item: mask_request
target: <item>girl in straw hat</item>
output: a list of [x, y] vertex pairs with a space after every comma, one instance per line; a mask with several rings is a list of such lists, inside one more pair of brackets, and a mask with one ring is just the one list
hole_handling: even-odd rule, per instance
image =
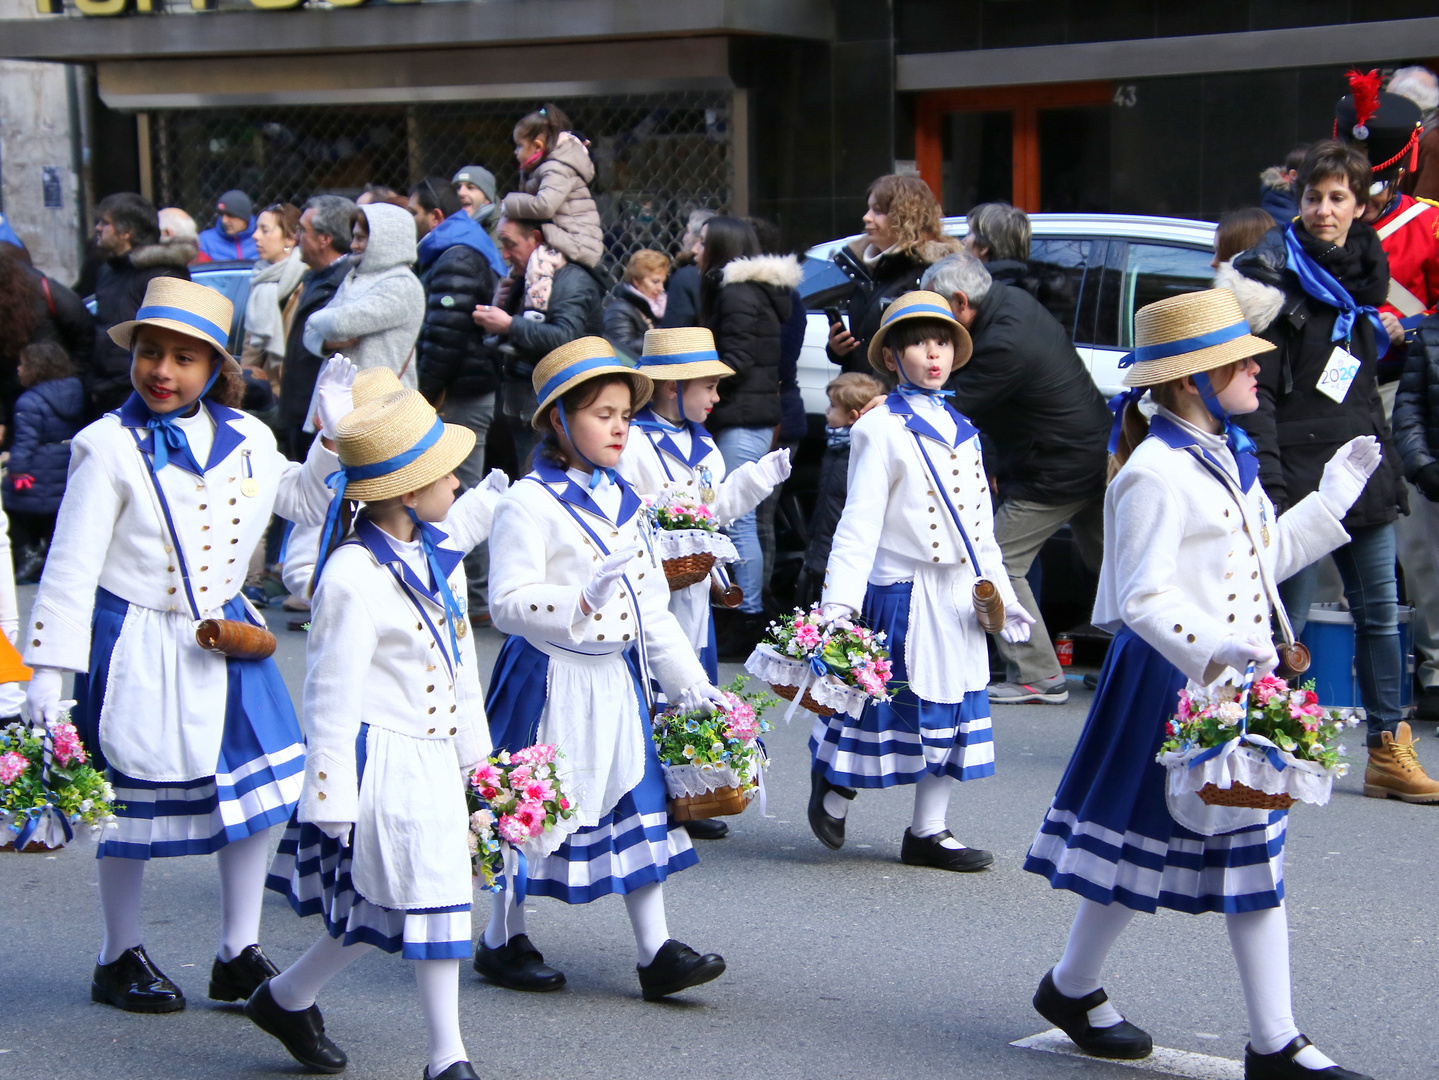
[[[633, 425], [640, 430], [626, 444], [618, 470], [637, 491], [659, 504], [679, 494], [709, 507], [717, 524], [723, 526], [754, 509], [791, 471], [788, 449], [776, 450], [726, 476], [724, 458], [703, 423], [719, 399], [718, 383], [735, 372], [720, 360], [711, 331], [703, 328], [652, 329], [646, 333], [637, 367], [655, 383], [654, 397], [634, 415]], [[671, 594], [670, 606], [698, 653], [711, 683], [718, 680], [717, 659], [707, 580]]]
[[[1353, 1080], [1360, 1075], [1337, 1067], [1300, 1035], [1291, 1014], [1287, 924], [1282, 876], [1286, 813], [1205, 805], [1194, 796], [1166, 801], [1165, 769], [1154, 760], [1182, 689], [1238, 679], [1252, 660], [1265, 673], [1278, 664], [1268, 627], [1276, 583], [1349, 539], [1340, 522], [1381, 459], [1377, 441], [1368, 435], [1349, 441], [1326, 464], [1318, 489], [1278, 518], [1257, 477], [1258, 465], [1251, 442], [1229, 419], [1258, 408], [1255, 355], [1274, 347], [1252, 335], [1232, 292], [1219, 289], [1165, 299], [1141, 309], [1135, 319], [1136, 351], [1130, 355], [1111, 448], [1120, 467], [1105, 500], [1105, 550], [1093, 622], [1115, 633], [1085, 728], [1026, 861], [1026, 868], [1082, 897], [1063, 957], [1040, 983], [1033, 1005], [1087, 1053], [1108, 1058], [1143, 1058], [1151, 1052], [1151, 1037], [1119, 1016], [1101, 988], [1100, 973], [1107, 953], [1136, 911], [1223, 912], [1248, 1007], [1250, 1037], [1245, 1066], [1247, 1080], [1324, 1077], [1328, 1080]], [[1147, 389], [1156, 407], [1148, 423], [1137, 402]]]
[[[528, 893], [580, 905], [613, 893], [624, 896], [638, 946], [638, 977], [645, 1000], [657, 999], [718, 977], [726, 966], [718, 954], [701, 955], [668, 935], [662, 889], [667, 876], [698, 861], [686, 831], [667, 823], [667, 792], [649, 729], [651, 677], [672, 698], [693, 709], [721, 700], [668, 606], [669, 588], [644, 527], [641, 499], [617, 471], [633, 414], [650, 399], [652, 384], [647, 374], [620, 364], [604, 339], [586, 336], [553, 351], [538, 364], [532, 378], [539, 404], [532, 425], [544, 434], [533, 472], [512, 487], [496, 509], [491, 545], [490, 600], [495, 627], [509, 634], [497, 660], [487, 705], [495, 745], [514, 751], [538, 740], [558, 746], [576, 792], [577, 816], [548, 836], [528, 861]], [[475, 970], [511, 989], [543, 991], [563, 987], [564, 975], [545, 964], [525, 932], [524, 910], [507, 892], [497, 894], [489, 925], [477, 950]]]
[[326, 931], [298, 961], [260, 986], [246, 1004], [246, 1014], [309, 1069], [331, 1073], [343, 1070], [347, 1056], [327, 1038], [315, 997], [334, 975], [374, 947], [412, 959], [429, 1041], [426, 1080], [474, 1079], [458, 1026], [458, 963], [471, 952], [470, 910], [472, 885], [464, 775], [487, 757], [490, 747], [475, 654], [462, 604], [466, 593], [462, 556], [487, 535], [493, 496], [476, 488], [456, 502], [454, 469], [474, 447], [474, 432], [442, 422], [418, 391], [403, 390], [361, 406], [338, 423], [339, 486], [321, 543], [302, 713], [308, 747], [303, 794], [271, 869], [269, 887], [285, 894], [299, 915], [322, 914]]
[[[82, 430], [72, 443], [69, 478], [50, 554], [24, 639], [26, 662], [36, 669], [28, 694], [32, 716], [49, 724], [61, 714], [62, 674], [75, 672], [76, 715], [90, 751], [107, 763], [116, 792], [118, 828], [98, 844], [98, 872], [104, 936], [92, 984], [92, 998], [132, 1012], [171, 1012], [184, 1008], [184, 995], [146, 956], [140, 925], [141, 885], [146, 859], [217, 852], [221, 879], [222, 936], [208, 987], [211, 998], [228, 1002], [245, 998], [273, 968], [257, 944], [270, 827], [287, 819], [299, 796], [304, 754], [300, 729], [274, 661], [228, 657], [203, 650], [196, 641], [195, 620], [217, 618], [264, 623], [241, 596], [247, 561], [275, 512], [294, 521], [321, 520], [330, 497], [324, 481], [338, 460], [317, 438], [304, 464], [287, 462], [265, 424], [235, 409], [243, 389], [238, 366], [226, 350], [232, 304], [212, 289], [170, 277], [152, 280], [135, 319], [110, 329], [112, 340], [130, 351], [133, 392], [124, 405]], [[319, 414], [326, 436], [350, 407], [351, 364], [339, 357], [327, 364], [318, 381]]]
[[961, 845], [946, 828], [947, 807], [957, 782], [994, 775], [989, 699], [987, 645], [970, 596], [979, 576], [992, 580], [1004, 602], [1009, 640], [1027, 640], [1031, 618], [1016, 602], [993, 535], [991, 504], [976, 429], [946, 402], [942, 387], [954, 368], [967, 362], [972, 348], [968, 334], [938, 294], [919, 291], [903, 294], [888, 307], [869, 347], [869, 363], [882, 374], [899, 382], [894, 392], [852, 426], [848, 492], [827, 565], [821, 611], [829, 622], [861, 614], [870, 627], [886, 634], [897, 683], [905, 684], [890, 701], [868, 704], [858, 721], [841, 713], [816, 719], [810, 742], [813, 758], [809, 822], [818, 839], [833, 850], [843, 845], [846, 811], [857, 790], [915, 784], [914, 817], [901, 842], [903, 862], [959, 872], [982, 870], [994, 860], [990, 852]]

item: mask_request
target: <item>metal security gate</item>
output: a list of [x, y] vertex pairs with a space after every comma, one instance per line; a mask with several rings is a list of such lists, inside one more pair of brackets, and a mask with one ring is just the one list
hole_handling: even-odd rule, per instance
[[[366, 183], [383, 183], [403, 193], [428, 174], [448, 177], [465, 164], [480, 164], [494, 171], [501, 196], [519, 182], [511, 135], [515, 121], [541, 103], [530, 100], [490, 100], [420, 105], [256, 107], [150, 113], [155, 203], [185, 208], [203, 229], [213, 221], [215, 198], [233, 187], [249, 193], [257, 208], [280, 200], [298, 204], [317, 192], [357, 196]], [[736, 180], [731, 95], [721, 90], [555, 99], [590, 143], [597, 170], [593, 190], [606, 232], [606, 262], [612, 269], [634, 251], [645, 246], [673, 253], [690, 211], [700, 208], [729, 210]]]

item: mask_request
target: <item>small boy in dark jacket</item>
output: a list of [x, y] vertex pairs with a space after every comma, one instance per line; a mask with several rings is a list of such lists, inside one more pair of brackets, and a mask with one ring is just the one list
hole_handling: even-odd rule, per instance
[[885, 393], [885, 388], [876, 378], [860, 373], [852, 372], [839, 375], [826, 386], [830, 404], [826, 414], [826, 448], [822, 459], [816, 499], [809, 525], [809, 540], [806, 549], [801, 576], [796, 588], [796, 603], [807, 606], [820, 597], [834, 531], [845, 505], [850, 454], [850, 429], [870, 401]]
[[67, 352], [55, 342], [38, 342], [25, 347], [19, 355], [18, 378], [25, 390], [15, 404], [13, 441], [3, 488], [3, 507], [9, 516], [18, 585], [38, 582], [66, 486], [70, 454], [70, 441], [84, 425], [85, 397], [80, 378], [75, 375]]

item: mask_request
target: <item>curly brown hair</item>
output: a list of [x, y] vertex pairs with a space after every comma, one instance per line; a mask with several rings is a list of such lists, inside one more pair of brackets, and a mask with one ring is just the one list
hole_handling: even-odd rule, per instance
[[954, 243], [944, 233], [941, 221], [941, 207], [928, 185], [919, 176], [891, 174], [877, 178], [867, 190], [867, 199], [872, 197], [878, 210], [888, 216], [890, 228], [896, 236], [894, 249], [909, 254], [928, 242]]
[[38, 310], [41, 294], [31, 270], [10, 254], [0, 253], [0, 356], [14, 363], [18, 362], [19, 353], [29, 343], [38, 319]]

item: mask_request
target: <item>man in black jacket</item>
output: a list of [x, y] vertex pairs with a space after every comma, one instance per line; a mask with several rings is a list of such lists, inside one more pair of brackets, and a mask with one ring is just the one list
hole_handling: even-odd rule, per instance
[[538, 404], [531, 381], [535, 365], [548, 353], [580, 336], [603, 336], [603, 303], [606, 287], [592, 270], [569, 261], [555, 273], [548, 305], [544, 311], [524, 309], [524, 274], [530, 258], [543, 242], [542, 222], [502, 217], [498, 230], [502, 254], [511, 267], [511, 275], [499, 284], [494, 305], [478, 305], [473, 312], [474, 322], [489, 334], [502, 335], [500, 407], [513, 432], [518, 463], [520, 469], [540, 438], [529, 423]]
[[284, 435], [279, 444], [293, 460], [304, 460], [315, 433], [303, 431], [322, 358], [304, 347], [303, 338], [308, 318], [329, 303], [351, 266], [347, 253], [351, 244], [350, 219], [356, 207], [352, 200], [332, 195], [320, 195], [307, 200], [301, 215], [299, 233], [302, 260], [309, 269], [302, 280], [300, 300], [287, 338], [281, 385], [281, 399], [278, 422]]
[[971, 360], [955, 372], [946, 387], [955, 391], [954, 408], [971, 419], [997, 450], [1004, 479], [1003, 501], [995, 513], [994, 532], [1019, 603], [1038, 620], [1027, 643], [995, 642], [1008, 666], [1007, 681], [989, 686], [990, 703], [1066, 702], [1066, 680], [1026, 576], [1042, 545], [1063, 525], [1069, 523], [1085, 563], [1096, 571], [1102, 559], [1104, 498], [1111, 413], [1060, 323], [1025, 290], [993, 283], [982, 262], [966, 251], [947, 257], [925, 272], [921, 286], [947, 297], [956, 319], [969, 330], [974, 345]]
[[[415, 349], [419, 390], [439, 409], [446, 422], [470, 428], [476, 435], [475, 447], [454, 473], [467, 488], [478, 486], [486, 474], [485, 446], [494, 414], [498, 372], [496, 355], [471, 315], [478, 304], [492, 301], [497, 280], [487, 258], [484, 229], [470, 217], [450, 183], [431, 176], [410, 191], [410, 209], [417, 223], [419, 276], [426, 292], [426, 311]], [[487, 594], [488, 543], [480, 543], [465, 558], [470, 624], [489, 626]]]
[[96, 244], [107, 257], [99, 271], [95, 287], [95, 342], [88, 371], [82, 372], [88, 390], [94, 417], [120, 406], [132, 392], [129, 352], [112, 342], [108, 332], [114, 325], [134, 319], [150, 281], [163, 275], [189, 280], [185, 254], [161, 243], [157, 210], [147, 199], [135, 193], [116, 193], [104, 198], [97, 207]]

